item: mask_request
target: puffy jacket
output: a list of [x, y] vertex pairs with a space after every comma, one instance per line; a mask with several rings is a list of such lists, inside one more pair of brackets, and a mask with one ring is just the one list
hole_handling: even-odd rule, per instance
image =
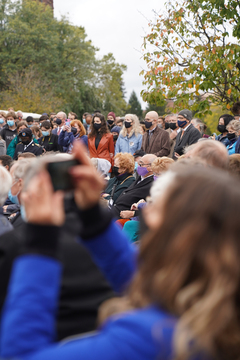
[[131, 137], [125, 136], [125, 137], [120, 134], [117, 140], [115, 148], [115, 154], [119, 153], [120, 152], [125, 152], [129, 153], [133, 155], [136, 151], [141, 149], [142, 141], [142, 135], [138, 133], [137, 137], [134, 133]]

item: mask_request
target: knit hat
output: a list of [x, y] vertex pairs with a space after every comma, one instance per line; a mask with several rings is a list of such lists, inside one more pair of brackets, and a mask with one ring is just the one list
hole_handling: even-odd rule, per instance
[[192, 112], [189, 110], [185, 109], [181, 111], [177, 114], [183, 116], [185, 118], [190, 121], [192, 120]]
[[108, 116], [112, 116], [114, 119], [115, 121], [116, 119], [116, 117], [114, 112], [110, 112], [109, 111]]
[[111, 133], [114, 132], [115, 132], [119, 134], [121, 130], [121, 127], [117, 126], [115, 126], [111, 129]]

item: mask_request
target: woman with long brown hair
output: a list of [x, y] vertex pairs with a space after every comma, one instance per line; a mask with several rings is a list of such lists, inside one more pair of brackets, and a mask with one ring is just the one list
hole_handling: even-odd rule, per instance
[[89, 135], [88, 136], [88, 146], [89, 150], [90, 158], [100, 158], [108, 160], [113, 167], [114, 161], [114, 146], [113, 135], [109, 132], [107, 124], [105, 119], [103, 115], [97, 112], [93, 117], [91, 122]]
[[41, 170], [38, 176], [24, 183], [27, 187], [23, 192], [22, 199], [28, 221], [25, 255], [19, 257], [15, 264], [7, 301], [2, 316], [0, 357], [27, 360], [69, 360], [80, 359], [103, 360], [209, 359], [238, 360], [240, 352], [239, 299], [240, 271], [240, 247], [239, 236], [240, 190], [238, 182], [222, 171], [201, 166], [189, 166], [182, 164], [162, 175], [153, 185], [159, 187], [159, 194], [143, 214], [148, 229], [142, 239], [137, 262], [136, 251], [112, 221], [110, 215], [98, 206], [99, 196], [104, 183], [91, 165], [83, 150], [83, 145], [77, 143], [74, 147], [74, 156], [82, 164], [71, 169], [71, 174], [75, 183], [74, 196], [83, 225], [80, 235], [95, 262], [101, 268], [116, 291], [127, 291], [128, 299], [126, 310], [114, 317], [107, 320], [96, 336], [86, 336], [62, 346], [54, 344], [54, 328], [62, 266], [57, 259], [58, 249], [58, 228], [64, 221], [63, 194], [53, 191], [47, 172]]

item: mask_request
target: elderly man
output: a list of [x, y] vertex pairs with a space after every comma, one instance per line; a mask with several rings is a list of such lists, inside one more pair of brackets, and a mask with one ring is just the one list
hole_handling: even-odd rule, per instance
[[[4, 204], [7, 197], [12, 184], [12, 180], [11, 176], [7, 170], [7, 169], [2, 166], [0, 166], [0, 181], [1, 185], [0, 190], [0, 206], [1, 208]], [[0, 213], [0, 235], [2, 235], [7, 232], [11, 231], [13, 228], [11, 224], [5, 216]]]
[[170, 138], [170, 147], [171, 145], [170, 154], [167, 156], [171, 158], [172, 158], [176, 141], [177, 134], [180, 132], [180, 129], [177, 122], [177, 114], [167, 114], [165, 118], [165, 122], [168, 123], [168, 129], [166, 130], [169, 134]]
[[181, 111], [180, 111], [177, 118], [178, 122], [178, 125], [181, 129], [176, 138], [176, 142], [174, 150], [173, 158], [183, 155], [185, 147], [191, 145], [195, 143], [201, 138], [201, 133], [191, 124], [192, 116], [192, 112], [189, 110], [185, 109]]
[[122, 193], [118, 198], [112, 207], [111, 211], [114, 217], [118, 218], [130, 218], [134, 216], [134, 211], [129, 211], [133, 203], [137, 203], [140, 199], [145, 199], [149, 194], [152, 183], [154, 179], [153, 176], [153, 172], [151, 166], [152, 162], [158, 157], [153, 154], [148, 154], [143, 156], [139, 162], [139, 165], [137, 169], [138, 175], [137, 179], [124, 191]]
[[168, 156], [170, 152], [170, 138], [168, 132], [164, 130], [157, 126], [158, 116], [157, 112], [153, 111], [151, 111], [146, 114], [145, 119], [145, 126], [147, 130], [143, 136], [142, 141], [142, 145], [141, 149], [147, 153], [148, 154], [153, 154], [157, 156], [157, 157]]
[[58, 112], [57, 115], [56, 124], [57, 122], [58, 127], [52, 131], [52, 134], [59, 135], [63, 127], [64, 125], [65, 127], [67, 117], [66, 113], [65, 113], [61, 111], [62, 112]]

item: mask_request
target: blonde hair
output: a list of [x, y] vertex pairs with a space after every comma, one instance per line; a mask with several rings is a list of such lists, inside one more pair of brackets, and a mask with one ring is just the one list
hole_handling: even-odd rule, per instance
[[125, 168], [126, 170], [129, 174], [133, 174], [135, 166], [135, 162], [134, 158], [131, 154], [127, 153], [123, 153], [119, 152], [114, 158], [114, 159], [118, 159], [119, 163], [119, 165], [121, 168]]
[[227, 130], [232, 129], [236, 132], [238, 133], [240, 130], [240, 121], [238, 120], [234, 120], [230, 121], [226, 128]]
[[131, 131], [129, 134], [127, 133], [127, 129], [126, 129], [124, 121], [123, 124], [122, 129], [120, 133], [121, 136], [126, 137], [127, 135], [128, 134], [130, 138], [134, 133], [136, 137], [137, 136], [142, 133], [141, 130], [141, 128], [139, 120], [137, 116], [133, 114], [126, 114], [125, 117], [128, 116], [130, 117], [133, 123]]
[[154, 173], [158, 174], [168, 170], [169, 166], [174, 163], [174, 160], [170, 158], [163, 156], [164, 157], [159, 157], [153, 161], [152, 165], [151, 166], [153, 173]]

